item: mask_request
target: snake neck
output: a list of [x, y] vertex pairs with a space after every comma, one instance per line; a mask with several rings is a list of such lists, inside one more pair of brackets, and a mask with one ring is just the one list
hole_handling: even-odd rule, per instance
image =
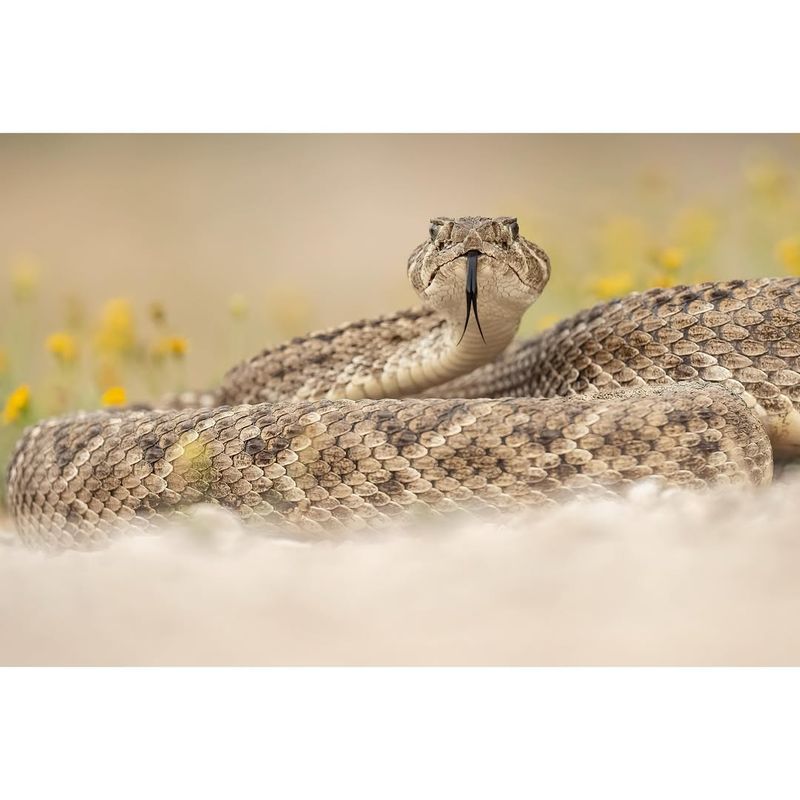
[[[519, 318], [498, 316], [482, 322], [482, 332], [472, 320], [465, 330], [463, 320], [442, 319], [440, 324], [418, 337], [396, 344], [384, 362], [367, 369], [348, 370], [344, 380], [331, 387], [327, 394], [327, 398], [368, 399], [396, 398], [418, 395], [490, 362], [510, 344], [518, 330]], [[370, 359], [368, 346], [364, 357]]]
[[516, 333], [520, 317], [501, 313], [487, 314], [481, 320], [483, 338], [473, 318], [464, 331], [464, 322], [427, 308], [416, 308], [369, 320], [365, 320], [313, 333], [265, 350], [228, 371], [215, 395], [216, 403], [222, 405], [287, 401], [315, 401], [325, 399], [381, 399], [423, 395], [492, 361], [509, 345]]

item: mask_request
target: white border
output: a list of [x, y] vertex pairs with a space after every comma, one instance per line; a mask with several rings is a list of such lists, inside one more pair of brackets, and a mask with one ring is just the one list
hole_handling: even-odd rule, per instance
[[[0, 130], [14, 131], [798, 131], [796, 10], [789, 4], [763, 0], [759, 4], [587, 2], [477, 4], [468, 2], [338, 3], [174, 3], [29, 2], [6, 5], [0, 13]], [[563, 797], [796, 797], [798, 788], [795, 749], [798, 708], [797, 673], [787, 670], [4, 670], [0, 682], [0, 793], [4, 797], [331, 797]]]
[[230, 0], [224, 4], [159, 0], [114, 3], [80, 0], [69, 3], [30, 0], [6, 5], [0, 13], [0, 79], [2, 83], [0, 129], [11, 131], [247, 131], [478, 132], [739, 131], [785, 132], [798, 130], [796, 6], [776, 0], [762, 0], [757, 5], [678, 0], [661, 4], [625, 0], [491, 3], [407, 0], [401, 4], [357, 2], [258, 3]]
[[792, 670], [636, 669], [351, 669], [123, 670], [69, 669], [61, 670], [4, 670], [1, 683], [0, 794], [15, 800], [49, 797], [111, 798], [328, 797], [368, 798], [523, 797], [772, 798], [797, 797], [800, 781], [796, 766], [796, 723], [800, 710], [796, 673]]

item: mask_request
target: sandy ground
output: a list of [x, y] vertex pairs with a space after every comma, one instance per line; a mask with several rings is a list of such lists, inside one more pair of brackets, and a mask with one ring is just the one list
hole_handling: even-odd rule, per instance
[[797, 522], [798, 471], [757, 492], [734, 490], [703, 494], [656, 491], [643, 485], [625, 499], [578, 502], [499, 524], [453, 520], [446, 529], [408, 529], [373, 537], [308, 544], [276, 539], [243, 530], [234, 519], [210, 509], [201, 510], [195, 526], [125, 540], [100, 553], [51, 556], [24, 550], [7, 531], [0, 549], [0, 664], [53, 664], [521, 664], [800, 664], [800, 584], [800, 527]]

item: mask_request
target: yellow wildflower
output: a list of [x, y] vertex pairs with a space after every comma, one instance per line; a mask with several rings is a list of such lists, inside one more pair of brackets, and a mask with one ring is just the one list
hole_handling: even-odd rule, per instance
[[125, 354], [131, 351], [135, 343], [133, 313], [130, 303], [125, 299], [117, 298], [109, 301], [105, 304], [102, 314], [101, 323], [96, 340], [99, 349], [105, 352]]
[[123, 382], [122, 372], [118, 360], [113, 357], [107, 356], [101, 356], [96, 363], [94, 369], [94, 382], [100, 391], [107, 387], [117, 385], [121, 385]]
[[7, 425], [17, 421], [24, 412], [29, 408], [30, 402], [30, 388], [26, 383], [17, 387], [9, 396], [6, 401], [2, 416], [3, 423]]
[[45, 344], [46, 349], [62, 362], [67, 363], [73, 362], [77, 358], [78, 350], [77, 343], [75, 337], [68, 333], [64, 332], [58, 332], [51, 335], [46, 339]]
[[228, 306], [230, 314], [234, 319], [241, 320], [246, 316], [248, 309], [247, 300], [243, 294], [234, 294], [229, 300]]
[[608, 220], [600, 230], [598, 243], [600, 252], [600, 259], [599, 268], [602, 273], [625, 272], [633, 274], [640, 268], [642, 259], [646, 252], [647, 231], [643, 223], [635, 217], [615, 216]]
[[23, 259], [18, 262], [12, 267], [11, 280], [12, 288], [15, 298], [22, 301], [28, 300], [34, 296], [39, 286], [40, 274], [38, 265], [33, 261], [29, 259]]
[[777, 161], [767, 160], [752, 164], [745, 170], [745, 179], [751, 190], [755, 194], [770, 200], [779, 200], [787, 193], [790, 181], [788, 173]]
[[787, 270], [793, 274], [800, 275], [800, 235], [787, 237], [778, 242], [775, 248], [775, 257]]
[[676, 285], [677, 283], [674, 275], [667, 272], [661, 272], [657, 274], [652, 283], [653, 287], [664, 288], [670, 288]]
[[546, 330], [556, 324], [560, 318], [558, 314], [554, 313], [549, 313], [536, 320], [535, 325], [535, 330], [540, 331]]
[[709, 210], [701, 208], [689, 208], [680, 213], [675, 223], [675, 238], [678, 244], [682, 245], [693, 251], [704, 251], [710, 246], [719, 228], [719, 221], [717, 216]]
[[101, 401], [104, 406], [117, 406], [124, 405], [127, 398], [125, 389], [120, 386], [111, 386], [102, 394]]
[[681, 248], [676, 246], [669, 246], [657, 250], [654, 254], [654, 259], [657, 265], [662, 269], [671, 272], [677, 271], [684, 263], [686, 259], [685, 251]]
[[179, 358], [183, 357], [186, 353], [188, 349], [188, 342], [185, 337], [175, 336], [168, 337], [169, 351], [174, 357]]
[[155, 342], [151, 348], [151, 353], [158, 361], [169, 355], [179, 359], [183, 357], [188, 350], [188, 341], [185, 337], [175, 336], [163, 336]]
[[704, 283], [711, 282], [715, 280], [715, 276], [710, 272], [706, 270], [698, 270], [692, 275], [691, 279], [691, 283]]
[[592, 289], [596, 296], [602, 299], [609, 299], [621, 296], [631, 291], [633, 287], [633, 280], [629, 273], [621, 271], [601, 278], [596, 281], [592, 284]]

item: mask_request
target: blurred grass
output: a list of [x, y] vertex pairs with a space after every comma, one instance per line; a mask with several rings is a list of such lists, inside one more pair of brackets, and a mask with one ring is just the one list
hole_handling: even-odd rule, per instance
[[[202, 325], [212, 327], [221, 343], [211, 354], [193, 350], [191, 331], [177, 330], [171, 321], [168, 297], [156, 297], [146, 305], [124, 297], [112, 297], [94, 307], [86, 307], [77, 291], [56, 281], [51, 265], [23, 256], [5, 265], [0, 277], [4, 284], [0, 305], [0, 474], [4, 474], [11, 448], [23, 428], [39, 419], [72, 411], [158, 398], [162, 393], [187, 389], [187, 364], [192, 361], [192, 374], [204, 376], [199, 387], [214, 385], [232, 364], [264, 346], [309, 331], [320, 324], [310, 294], [289, 275], [271, 284], [267, 301], [234, 290], [213, 307], [201, 310]], [[523, 322], [521, 333], [526, 336], [544, 329], [575, 310], [634, 290], [719, 279], [800, 273], [800, 168], [768, 157], [747, 164], [741, 176], [739, 192], [720, 197], [712, 189], [689, 203], [674, 190], [668, 170], [650, 169], [637, 177], [635, 186], [620, 185], [616, 203], [612, 196], [605, 211], [590, 220], [552, 220], [535, 208], [515, 208], [524, 235], [546, 247], [554, 266], [550, 285]], [[396, 275], [387, 276], [387, 296], [405, 306], [408, 297], [396, 290]], [[0, 505], [5, 484], [0, 480]], [[375, 307], [375, 315], [387, 309]]]

